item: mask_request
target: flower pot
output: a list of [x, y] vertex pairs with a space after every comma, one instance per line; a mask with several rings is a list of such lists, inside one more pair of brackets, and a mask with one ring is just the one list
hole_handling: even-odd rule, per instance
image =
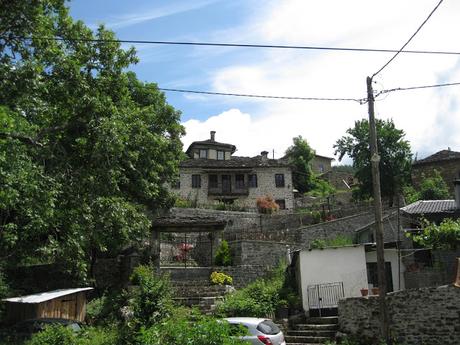
[[361, 294], [363, 297], [368, 296], [369, 291], [367, 291], [369, 290], [364, 288], [360, 290], [361, 292]]
[[379, 288], [378, 287], [374, 287], [373, 289], [372, 287], [372, 295], [379, 295]]

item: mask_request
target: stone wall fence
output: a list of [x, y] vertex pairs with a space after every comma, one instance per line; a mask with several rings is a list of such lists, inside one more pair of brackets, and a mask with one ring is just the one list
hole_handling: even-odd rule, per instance
[[[460, 288], [452, 284], [438, 287], [411, 289], [387, 294], [387, 302], [390, 321], [390, 334], [397, 344], [414, 345], [460, 345]], [[339, 328], [341, 332], [371, 344], [378, 344], [377, 338], [380, 333], [379, 322], [379, 308], [378, 297], [356, 297], [339, 300]]]

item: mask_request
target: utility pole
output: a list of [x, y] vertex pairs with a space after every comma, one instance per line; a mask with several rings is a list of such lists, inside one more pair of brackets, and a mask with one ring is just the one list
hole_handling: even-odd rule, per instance
[[386, 281], [385, 270], [384, 247], [383, 232], [382, 209], [379, 166], [380, 158], [378, 151], [376, 130], [374, 108], [374, 98], [371, 77], [367, 77], [367, 96], [368, 102], [369, 124], [371, 158], [374, 202], [375, 220], [375, 235], [377, 254], [378, 286], [380, 291], [379, 296], [379, 302], [381, 329], [381, 336], [386, 342], [386, 344], [390, 344], [389, 331], [389, 320], [386, 302]]

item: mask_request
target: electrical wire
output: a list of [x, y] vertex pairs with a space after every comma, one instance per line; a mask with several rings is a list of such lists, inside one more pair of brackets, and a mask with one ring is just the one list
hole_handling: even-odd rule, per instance
[[[392, 49], [355, 48], [349, 47], [308, 46], [286, 45], [251, 44], [226, 43], [218, 42], [198, 42], [176, 41], [137, 40], [121, 39], [97, 39], [75, 38], [49, 37], [14, 37], [17, 39], [30, 40], [35, 39], [51, 41], [59, 41], [103, 43], [119, 43], [142, 44], [169, 45], [196, 46], [230, 47], [247, 48], [289, 49], [300, 50], [314, 50], [337, 51], [360, 52], [383, 53], [392, 53], [423, 54], [446, 55], [460, 55], [460, 52], [448, 51], [416, 50], [406, 50], [404, 51]], [[5, 39], [5, 37], [0, 38]]]
[[444, 0], [440, 0], [439, 2], [424, 21], [422, 23], [415, 32], [409, 39], [390, 60], [383, 65], [379, 70], [372, 75], [372, 78], [379, 74], [382, 71], [395, 59], [419, 32], [425, 24], [439, 7]]
[[380, 96], [380, 95], [398, 91], [406, 91], [422, 89], [435, 88], [445, 87], [452, 86], [459, 86], [460, 82], [454, 82], [452, 83], [437, 84], [427, 85], [418, 86], [404, 87], [394, 88], [380, 91], [374, 96], [376, 97]]
[[308, 97], [286, 96], [263, 95], [253, 94], [227, 93], [204, 91], [181, 89], [163, 88], [159, 88], [159, 90], [167, 92], [189, 93], [198, 94], [226, 96], [242, 97], [255, 98], [275, 99], [294, 100], [320, 101], [352, 101], [357, 102], [361, 104], [367, 100], [364, 98], [341, 98], [319, 97]]

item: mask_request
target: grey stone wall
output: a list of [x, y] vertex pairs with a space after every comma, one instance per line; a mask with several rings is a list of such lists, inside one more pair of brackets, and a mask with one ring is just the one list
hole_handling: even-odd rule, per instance
[[460, 176], [460, 159], [449, 159], [451, 160], [438, 161], [430, 163], [421, 164], [417, 164], [412, 166], [412, 171], [411, 175], [413, 184], [418, 188], [423, 180], [423, 174], [426, 178], [434, 176], [434, 170], [438, 171], [446, 183], [449, 189], [450, 194], [454, 196], [454, 186], [453, 181]]
[[237, 241], [230, 241], [229, 245], [232, 251], [234, 258], [234, 265], [247, 265], [266, 266], [273, 267], [280, 263], [279, 262], [287, 257], [287, 251], [289, 247], [286, 243], [264, 241], [246, 240], [239, 240]]
[[404, 273], [406, 288], [416, 288], [437, 286], [447, 284], [453, 281], [456, 274], [456, 258], [460, 256], [460, 248], [455, 251], [438, 250], [432, 252], [432, 267], [422, 267], [418, 265], [413, 265], [414, 261], [412, 257], [408, 257], [406, 261], [406, 265], [409, 266], [409, 270]]
[[[460, 288], [450, 285], [438, 287], [406, 290], [388, 294], [387, 300], [390, 320], [390, 334], [399, 344], [416, 345], [458, 345], [460, 341]], [[377, 297], [343, 299], [339, 303], [339, 325], [340, 331], [368, 342], [374, 344], [379, 334], [379, 309]]]
[[249, 284], [259, 278], [266, 276], [270, 269], [270, 267], [263, 265], [240, 265], [236, 266], [221, 267], [219, 266], [211, 267], [204, 267], [178, 268], [180, 267], [172, 268], [162, 268], [161, 272], [169, 275], [174, 285], [181, 284], [185, 288], [192, 286], [209, 285], [209, 280], [210, 276], [213, 271], [222, 272], [233, 277], [233, 286], [237, 288], [243, 287]]

